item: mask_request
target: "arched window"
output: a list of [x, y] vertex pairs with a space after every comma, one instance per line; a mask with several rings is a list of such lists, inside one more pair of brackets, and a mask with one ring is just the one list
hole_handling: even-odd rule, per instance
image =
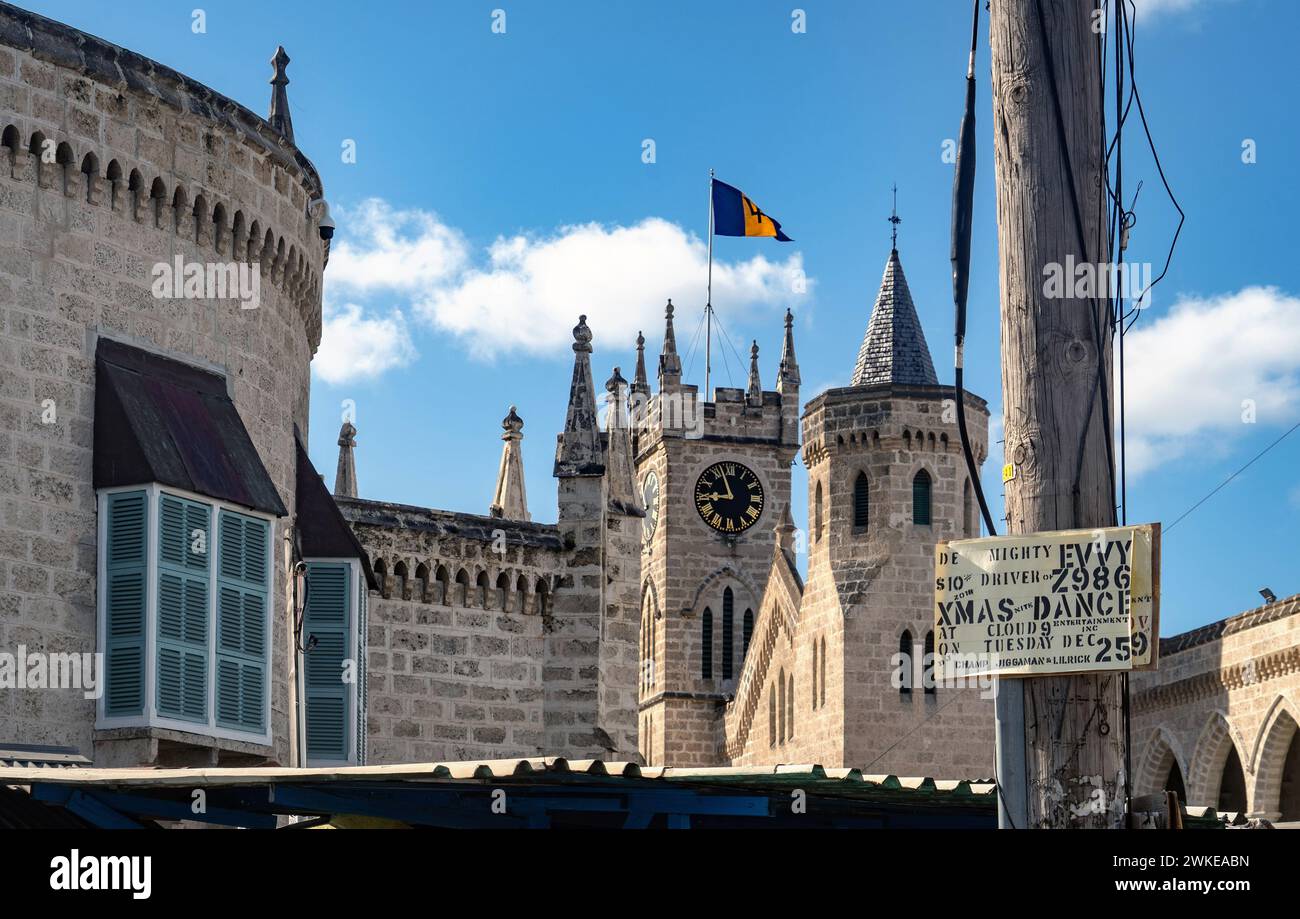
[[963, 516], [963, 535], [968, 538], [978, 537], [978, 526], [972, 493], [971, 481], [966, 478], [963, 488], [962, 510]]
[[1229, 743], [1229, 751], [1224, 765], [1217, 802], [1217, 809], [1221, 812], [1234, 812], [1241, 813], [1246, 810], [1247, 800], [1245, 777], [1240, 757], [1237, 752], [1235, 744]]
[[913, 680], [912, 663], [913, 644], [910, 630], [904, 630], [899, 641], [899, 651], [898, 666], [900, 671], [899, 688], [900, 695], [907, 695], [911, 693]]
[[820, 639], [820, 661], [819, 688], [820, 692], [819, 707], [824, 707], [826, 700], [826, 642], [824, 636]]
[[817, 700], [818, 686], [818, 643], [815, 637], [812, 643], [812, 653], [811, 706], [813, 710], [816, 710], [818, 704]]
[[754, 621], [754, 617], [752, 609], [747, 608], [744, 614], [742, 628], [742, 660], [746, 657], [752, 638]]
[[780, 743], [784, 743], [787, 737], [787, 702], [786, 681], [783, 667], [778, 674], [778, 737]]
[[732, 589], [729, 587], [724, 590], [723, 599], [722, 674], [724, 681], [733, 678], [734, 632], [734, 598]]
[[813, 536], [814, 541], [820, 540], [822, 534], [823, 520], [823, 492], [822, 485], [819, 481], [815, 490], [814, 512], [815, 516], [815, 522]]
[[855, 480], [853, 496], [853, 524], [854, 528], [867, 529], [869, 519], [869, 483], [865, 472], [859, 472]]
[[788, 711], [787, 720], [788, 738], [793, 739], [795, 732], [795, 680], [793, 672], [788, 679], [788, 694], [787, 701]]
[[931, 630], [926, 633], [924, 641], [923, 674], [923, 689], [925, 694], [932, 695], [936, 693], [934, 650], [934, 632]]
[[713, 619], [711, 609], [706, 607], [702, 616], [702, 662], [701, 675], [704, 680], [712, 679], [713, 673]]
[[776, 710], [775, 687], [771, 684], [769, 687], [769, 746], [775, 747], [777, 740], [777, 715]]
[[923, 469], [918, 471], [913, 481], [913, 522], [917, 525], [931, 525], [931, 479], [927, 471]]

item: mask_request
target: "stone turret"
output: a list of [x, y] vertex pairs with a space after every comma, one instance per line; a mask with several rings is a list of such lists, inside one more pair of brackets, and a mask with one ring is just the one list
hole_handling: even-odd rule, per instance
[[508, 413], [502, 422], [503, 433], [500, 438], [504, 441], [496, 487], [490, 510], [490, 516], [512, 520], [531, 521], [527, 506], [526, 491], [521, 448], [523, 421], [518, 414], [515, 406], [511, 405]]
[[358, 486], [354, 453], [357, 428], [349, 421], [344, 421], [341, 427], [338, 440], [339, 452], [334, 489], [334, 496], [354, 498], [358, 497]]

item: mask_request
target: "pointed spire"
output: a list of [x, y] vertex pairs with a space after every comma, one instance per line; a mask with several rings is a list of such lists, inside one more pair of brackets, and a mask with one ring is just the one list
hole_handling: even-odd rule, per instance
[[891, 251], [883, 276], [880, 288], [859, 353], [851, 382], [853, 386], [891, 383], [907, 385], [939, 385], [933, 363], [896, 249]]
[[751, 348], [751, 363], [746, 397], [749, 404], [762, 406], [762, 388], [758, 362], [759, 348], [756, 340], [753, 340]]
[[279, 46], [271, 61], [275, 72], [269, 82], [273, 87], [268, 122], [290, 143], [294, 143], [294, 135], [287, 97], [286, 87], [290, 81], [285, 73], [290, 60], [283, 46]]
[[606, 458], [607, 496], [610, 503], [617, 509], [623, 510], [640, 508], [636, 498], [630, 433], [624, 414], [628, 391], [628, 383], [621, 375], [620, 368], [615, 367], [612, 375], [606, 384], [607, 396], [607, 451]]
[[341, 427], [338, 440], [339, 452], [334, 490], [334, 495], [340, 497], [357, 498], [358, 492], [356, 469], [354, 456], [356, 428], [350, 421], [345, 420]]
[[490, 510], [490, 516], [513, 520], [530, 521], [527, 503], [521, 446], [523, 421], [512, 404], [502, 423], [503, 433], [501, 437], [504, 443], [496, 487]]
[[604, 471], [590, 359], [592, 334], [583, 315], [573, 330], [575, 361], [564, 431], [558, 438], [554, 475], [560, 477], [602, 475]]
[[669, 298], [666, 308], [666, 328], [663, 348], [659, 361], [659, 382], [661, 391], [665, 386], [679, 385], [681, 381], [682, 365], [676, 350], [675, 335], [673, 323], [674, 306]]
[[778, 392], [784, 392], [792, 387], [797, 388], [801, 383], [801, 379], [795, 352], [793, 337], [793, 314], [788, 308], [784, 320], [784, 336], [779, 368], [777, 388]]
[[636, 342], [637, 348], [637, 361], [634, 379], [631, 389], [633, 393], [648, 395], [651, 391], [648, 383], [645, 360], [645, 337], [639, 330]]

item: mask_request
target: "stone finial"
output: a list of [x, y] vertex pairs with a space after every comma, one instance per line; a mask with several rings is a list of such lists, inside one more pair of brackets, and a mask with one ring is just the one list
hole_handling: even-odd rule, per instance
[[777, 390], [783, 393], [791, 388], [797, 388], [801, 382], [800, 374], [796, 358], [793, 337], [793, 314], [788, 308], [784, 320], [784, 335], [782, 351], [780, 359]]
[[271, 60], [274, 70], [270, 83], [273, 87], [268, 121], [288, 142], [293, 143], [294, 137], [291, 117], [288, 104], [286, 88], [289, 82], [286, 72], [290, 59], [282, 45], [278, 46], [275, 54]]
[[633, 393], [648, 395], [650, 391], [645, 364], [645, 337], [639, 330], [636, 342], [637, 348], [637, 363], [632, 388]]
[[672, 386], [681, 384], [682, 367], [680, 358], [676, 351], [675, 334], [673, 322], [674, 306], [669, 298], [666, 308], [666, 329], [663, 347], [659, 361], [659, 381], [661, 390], [666, 386]]
[[751, 363], [747, 391], [747, 401], [752, 405], [762, 406], [762, 389], [758, 362], [759, 348], [756, 340], [753, 340], [751, 348]]
[[560, 477], [604, 475], [604, 467], [590, 360], [592, 335], [583, 315], [573, 330], [575, 359], [564, 431], [558, 438], [554, 475]]
[[495, 492], [489, 511], [491, 516], [512, 520], [531, 521], [527, 505], [521, 446], [523, 421], [513, 404], [502, 422], [503, 433], [501, 437], [504, 443]]
[[354, 452], [357, 429], [351, 422], [345, 420], [342, 424], [337, 442], [340, 449], [337, 466], [334, 496], [356, 498], [358, 494], [357, 478]]
[[578, 324], [573, 330], [574, 343], [572, 347], [575, 352], [585, 352], [589, 353], [593, 350], [591, 346], [592, 334], [590, 329], [586, 323], [586, 315], [580, 315]]

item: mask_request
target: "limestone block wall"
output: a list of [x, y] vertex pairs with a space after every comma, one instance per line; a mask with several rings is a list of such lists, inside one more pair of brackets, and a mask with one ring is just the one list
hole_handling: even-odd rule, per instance
[[[306, 204], [320, 193], [320, 180], [309, 162], [253, 112], [161, 65], [75, 30], [4, 4], [0, 14], [0, 649], [39, 651], [95, 651], [96, 527], [92, 469], [95, 346], [98, 336], [114, 337], [226, 373], [238, 410], [286, 507], [294, 507], [293, 424], [306, 431], [310, 360], [319, 342], [321, 274], [326, 254]], [[94, 705], [75, 690], [0, 693], [0, 723], [4, 741], [72, 745], [101, 764], [149, 762], [172, 755], [200, 763], [227, 756], [286, 761], [289, 719], [286, 666], [289, 642], [283, 605], [285, 575], [277, 550], [271, 690], [273, 749], [156, 732], [120, 731], [94, 735]], [[191, 262], [256, 262], [263, 278], [259, 308], [243, 310], [235, 299], [154, 299], [152, 266], [178, 257]], [[288, 521], [279, 522], [276, 546]]]
[[[925, 636], [933, 627], [932, 592], [917, 586], [933, 584], [933, 552], [936, 541], [971, 535], [975, 500], [966, 485], [967, 473], [952, 413], [944, 410], [952, 391], [941, 387], [877, 387], [833, 390], [814, 400], [805, 412], [804, 457], [809, 470], [810, 570], [801, 622], [827, 637], [827, 718], [843, 717], [843, 764], [878, 772], [955, 778], [983, 778], [992, 774], [993, 704], [976, 689], [938, 689], [926, 694], [923, 684]], [[987, 411], [982, 400], [969, 395], [967, 405], [973, 452], [980, 461], [987, 451]], [[913, 519], [913, 479], [923, 468], [931, 481], [931, 524]], [[893, 681], [903, 632], [910, 633], [912, 693], [901, 693]], [[863, 471], [869, 482], [868, 526], [854, 526], [854, 483]]]
[[339, 497], [339, 505], [371, 561], [381, 588], [370, 591], [367, 635], [368, 757], [371, 764], [556, 755], [547, 740], [544, 714], [545, 644], [557, 597], [573, 590], [564, 577], [566, 555], [555, 527]]
[[1300, 596], [1293, 596], [1163, 641], [1159, 670], [1133, 676], [1133, 755], [1135, 792], [1142, 795], [1164, 789], [1172, 766], [1177, 765], [1190, 805], [1218, 806], [1226, 765], [1233, 751], [1241, 764], [1249, 814], [1273, 819], [1300, 820], [1300, 744], [1295, 743], [1300, 710]]

